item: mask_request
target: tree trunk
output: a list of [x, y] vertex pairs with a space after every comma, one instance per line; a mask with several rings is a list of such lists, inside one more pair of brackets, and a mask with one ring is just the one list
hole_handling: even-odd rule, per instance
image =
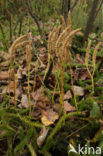
[[71, 0], [68, 0], [68, 12], [69, 12], [71, 5]]
[[93, 24], [95, 20], [96, 11], [98, 4], [99, 1], [98, 0], [94, 0], [93, 3], [89, 16], [86, 27], [83, 39], [83, 45], [86, 40], [87, 40], [90, 33], [93, 27]]
[[62, 0], [62, 15], [63, 15], [66, 22], [67, 22], [68, 13], [70, 9], [71, 0]]

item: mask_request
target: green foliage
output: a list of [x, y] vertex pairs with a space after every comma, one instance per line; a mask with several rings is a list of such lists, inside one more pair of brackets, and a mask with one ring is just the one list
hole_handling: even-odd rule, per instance
[[[36, 141], [38, 134], [35, 128], [34, 123], [34, 121], [32, 125], [32, 123], [29, 119], [23, 118], [18, 114], [16, 114], [16, 110], [11, 109], [11, 110], [4, 109], [0, 109], [0, 117], [1, 121], [0, 128], [0, 139], [2, 139], [7, 138], [8, 146], [8, 148], [7, 153], [11, 155], [12, 155], [12, 151], [13, 152], [15, 156], [18, 154], [16, 153], [22, 153], [20, 152], [25, 150], [23, 149], [27, 146], [29, 151], [27, 152], [33, 153], [33, 149], [34, 148], [36, 151], [37, 149]], [[15, 112], [15, 114], [12, 113]], [[33, 147], [32, 149], [32, 145]], [[12, 148], [13, 146], [13, 150]]]
[[[71, 88], [70, 83], [70, 77], [68, 73], [66, 72], [64, 72], [64, 76], [63, 85], [65, 91], [69, 90]], [[60, 89], [61, 87], [60, 75], [60, 71], [58, 70], [56, 71], [56, 75], [59, 85]]]
[[96, 101], [95, 103], [94, 101], [93, 106], [93, 107], [90, 114], [92, 118], [93, 117], [97, 117], [98, 114], [99, 116], [100, 110], [100, 109]]
[[23, 149], [24, 149], [25, 145], [29, 144], [28, 143], [31, 139], [33, 132], [33, 127], [31, 127], [27, 132], [26, 136], [24, 135], [23, 139], [21, 136], [19, 144], [14, 148], [14, 155], [16, 156], [16, 153]]
[[71, 17], [72, 21], [73, 27], [75, 29], [78, 27], [82, 27], [84, 30], [85, 27], [88, 15], [87, 10], [88, 5], [87, 5], [85, 1], [80, 0], [76, 7], [73, 9], [75, 9], [72, 13], [72, 19]]
[[103, 153], [103, 131], [102, 129], [101, 136], [100, 134], [98, 141], [99, 139], [99, 146], [102, 150]]

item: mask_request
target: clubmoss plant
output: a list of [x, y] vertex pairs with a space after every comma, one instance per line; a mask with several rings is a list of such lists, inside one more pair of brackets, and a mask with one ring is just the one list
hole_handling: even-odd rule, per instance
[[30, 91], [30, 71], [31, 57], [31, 44], [28, 44], [26, 47], [26, 58], [28, 69], [28, 96], [30, 109], [29, 115], [31, 116], [31, 104]]
[[63, 26], [61, 26], [63, 30], [66, 28], [66, 24], [63, 16], [61, 14], [60, 18], [61, 16], [62, 25]]
[[16, 100], [17, 102], [16, 97], [16, 93], [17, 79], [17, 75], [15, 75], [15, 63], [14, 65], [15, 61], [15, 50], [16, 52], [17, 48], [22, 47], [26, 45], [30, 45], [31, 41], [28, 39], [29, 33], [28, 34], [21, 36], [15, 40], [9, 50], [10, 58], [10, 62], [9, 77], [9, 107], [10, 105], [10, 83], [12, 78], [14, 82], [14, 103], [16, 108]]
[[94, 94], [94, 77], [93, 79], [95, 71], [96, 59], [96, 55], [99, 48], [101, 44], [101, 42], [98, 43], [95, 48], [94, 51], [92, 59], [93, 68], [93, 72], [91, 73], [89, 69], [89, 63], [88, 65], [90, 51], [91, 47], [91, 39], [88, 43], [87, 50], [86, 51], [85, 62], [86, 68], [90, 76], [92, 83], [92, 94]]
[[55, 33], [55, 32], [57, 29], [55, 26], [52, 31], [49, 33], [48, 42], [48, 61], [47, 68], [46, 68], [43, 80], [45, 80], [45, 78], [47, 74], [49, 67], [52, 54], [52, 44], [53, 44], [52, 40], [53, 36]]
[[[73, 81], [72, 74], [71, 62], [72, 58], [70, 50], [72, 42], [72, 37], [78, 32], [82, 30], [80, 28], [73, 31], [72, 32], [71, 18], [70, 11], [68, 14], [68, 25], [66, 28], [66, 24], [64, 19], [62, 15], [61, 17], [62, 23], [58, 28], [54, 27], [52, 31], [50, 33], [48, 39], [48, 62], [46, 71], [44, 77], [44, 79], [46, 75], [49, 67], [50, 61], [52, 59], [54, 65], [54, 56], [56, 55], [58, 58], [57, 66], [56, 68], [53, 65], [54, 69], [59, 68], [60, 72], [60, 75], [61, 87], [59, 87], [60, 93], [60, 115], [63, 111], [65, 115], [64, 108], [64, 89], [63, 84], [65, 68], [65, 63], [68, 62], [69, 64], [71, 80], [71, 83], [74, 96], [75, 105], [77, 110], [78, 110], [76, 99], [74, 91]], [[54, 88], [54, 93], [56, 89], [56, 85], [58, 84], [57, 82]], [[60, 30], [61, 28], [61, 32], [60, 34]], [[56, 81], [58, 81], [57, 79], [56, 77]], [[53, 99], [52, 100], [53, 102]]]
[[[67, 38], [65, 40], [63, 44], [63, 49], [65, 49], [65, 57], [67, 60], [68, 61], [69, 61], [70, 74], [71, 78], [72, 91], [73, 91], [75, 105], [77, 110], [78, 110], [78, 108], [76, 100], [75, 92], [74, 89], [73, 80], [72, 76], [73, 78], [72, 73], [72, 69], [71, 64], [72, 56], [70, 50], [72, 42], [72, 36], [78, 32], [82, 30], [81, 29], [82, 28], [77, 29], [71, 32]], [[65, 61], [66, 61], [66, 60], [65, 59]]]
[[28, 35], [29, 34], [22, 36], [16, 39], [12, 45], [9, 50], [10, 56], [10, 63], [13, 68], [14, 65], [14, 61], [15, 55], [16, 45], [24, 39], [27, 39]]
[[[60, 70], [61, 72], [61, 84], [63, 83], [63, 74], [65, 70], [65, 65], [66, 61], [69, 61], [69, 65], [71, 78], [71, 83], [74, 96], [75, 105], [77, 110], [78, 110], [76, 99], [74, 89], [73, 83], [72, 72], [71, 63], [71, 59], [72, 59], [70, 51], [71, 45], [71, 40], [73, 35], [81, 30], [82, 29], [78, 29], [73, 31], [66, 37], [66, 38], [63, 43], [62, 47], [57, 46], [58, 61], [60, 67], [61, 66], [62, 66]], [[60, 102], [61, 104], [62, 107], [63, 105], [63, 96], [62, 98], [63, 94], [62, 91], [63, 93], [63, 85], [60, 86], [62, 87], [61, 91], [62, 89], [61, 94], [61, 100], [60, 101], [62, 100], [62, 102]], [[61, 36], [63, 35], [61, 34], [60, 38], [63, 38]], [[59, 44], [60, 43], [56, 44], [59, 45]], [[70, 26], [69, 29], [71, 28]], [[64, 31], [63, 34], [65, 33]], [[62, 64], [60, 63], [63, 62]]]

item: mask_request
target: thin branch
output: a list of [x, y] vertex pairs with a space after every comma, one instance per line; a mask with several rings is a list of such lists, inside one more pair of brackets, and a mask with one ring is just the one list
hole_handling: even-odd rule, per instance
[[19, 19], [18, 19], [14, 27], [14, 34], [15, 34], [17, 27], [19, 23]]
[[30, 1], [26, 0], [25, 0], [26, 4], [27, 5], [30, 16], [33, 18], [38, 28], [38, 30], [42, 38], [42, 31], [40, 27], [40, 24], [39, 24], [37, 16], [32, 12], [32, 7], [31, 9]]
[[2, 32], [2, 36], [5, 40], [5, 35], [2, 25], [0, 23], [1, 34]]
[[74, 4], [73, 5], [70, 9], [71, 13], [75, 7], [79, 1], [80, 0], [75, 0]]
[[23, 18], [22, 16], [19, 22], [19, 29], [18, 36], [20, 36], [22, 30]]

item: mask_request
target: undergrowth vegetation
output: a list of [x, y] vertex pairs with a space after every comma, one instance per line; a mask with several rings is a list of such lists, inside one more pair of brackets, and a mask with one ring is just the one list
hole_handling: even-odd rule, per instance
[[[102, 28], [97, 34], [93, 32], [89, 36], [87, 41], [82, 47], [82, 42], [84, 29], [87, 19], [87, 15], [89, 7], [86, 1], [79, 1], [78, 5], [74, 8], [75, 10], [72, 14], [69, 10], [67, 20], [66, 22], [63, 16], [59, 16], [60, 12], [58, 5], [60, 2], [51, 0], [51, 3], [42, 1], [38, 1], [36, 5], [34, 5], [36, 1], [29, 1], [25, 3], [16, 1], [15, 4], [11, 1], [5, 5], [0, 2], [5, 7], [0, 10], [2, 12], [9, 13], [7, 20], [6, 16], [0, 17], [1, 19], [5, 18], [7, 21], [0, 20], [1, 32], [0, 36], [2, 40], [0, 47], [1, 51], [0, 52], [0, 155], [15, 156], [56, 156], [81, 155], [77, 153], [69, 152], [72, 147], [78, 151], [78, 145], [89, 147], [100, 147], [102, 153], [103, 151], [103, 51]], [[24, 10], [31, 7], [35, 7], [35, 14], [38, 14], [38, 18], [41, 19], [42, 33], [37, 22], [36, 29], [31, 18], [29, 18], [21, 9], [23, 4]], [[23, 27], [24, 31], [22, 29], [23, 18], [28, 20], [30, 25]], [[20, 10], [12, 17], [11, 15], [13, 11], [17, 9], [16, 4]], [[9, 21], [10, 27], [6, 29], [3, 22]], [[39, 14], [39, 8], [42, 3], [45, 8], [45, 11], [42, 7]], [[14, 18], [16, 18], [20, 25], [14, 23]], [[51, 13], [53, 13], [49, 23], [47, 22]], [[16, 26], [15, 29], [11, 28], [11, 23]], [[91, 149], [90, 156], [95, 155]], [[8, 29], [10, 29], [10, 35], [8, 39]], [[10, 6], [12, 5], [14, 10], [11, 11]], [[57, 21], [54, 25], [53, 21], [55, 18]], [[35, 15], [30, 12], [30, 16]], [[85, 151], [82, 155], [86, 156]], [[48, 13], [49, 16], [43, 16]], [[79, 14], [76, 13], [80, 10]], [[50, 33], [47, 33], [49, 29]], [[97, 154], [101, 156], [101, 153]]]

